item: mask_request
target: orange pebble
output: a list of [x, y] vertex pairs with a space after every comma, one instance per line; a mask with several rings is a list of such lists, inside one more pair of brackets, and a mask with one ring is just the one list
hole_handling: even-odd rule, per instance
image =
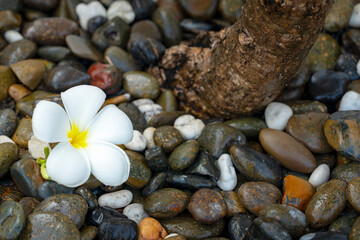
[[315, 188], [307, 181], [299, 177], [297, 177], [293, 175], [289, 175], [284, 178], [284, 194], [282, 199], [282, 203], [288, 205], [292, 206], [304, 212], [308, 203], [314, 194], [315, 192]]
[[160, 240], [164, 239], [167, 235], [167, 233], [166, 231], [156, 219], [149, 217], [145, 217], [140, 223], [138, 227], [139, 229], [139, 235], [138, 240]]

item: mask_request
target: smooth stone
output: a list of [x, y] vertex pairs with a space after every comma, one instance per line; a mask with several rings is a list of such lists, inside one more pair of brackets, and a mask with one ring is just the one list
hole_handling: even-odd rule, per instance
[[225, 190], [227, 191], [222, 191], [219, 193], [223, 196], [226, 206], [226, 217], [232, 217], [238, 214], [244, 213], [243, 214], [247, 213], [247, 211], [241, 202], [237, 193], [233, 191], [229, 191]]
[[38, 194], [40, 199], [43, 200], [55, 195], [60, 194], [71, 194], [74, 192], [74, 188], [70, 188], [59, 184], [57, 182], [51, 181], [44, 181], [38, 188]]
[[308, 181], [315, 187], [316, 187], [328, 181], [330, 177], [330, 169], [328, 165], [326, 164], [321, 164], [316, 168], [310, 176], [309, 180]]
[[303, 235], [305, 232], [308, 225], [308, 221], [304, 213], [297, 209], [291, 206], [279, 204], [271, 204], [273, 205], [266, 206], [260, 211], [259, 216], [269, 218], [279, 222], [291, 235], [295, 239]]
[[182, 7], [189, 16], [196, 19], [206, 20], [210, 20], [214, 15], [216, 11], [218, 3], [218, 1], [216, 0], [191, 0], [193, 1], [187, 0], [180, 0], [180, 3]]
[[336, 32], [343, 29], [344, 28], [348, 25], [353, 10], [354, 2], [353, 0], [341, 0], [343, 1], [336, 0], [334, 4], [327, 16], [325, 22], [324, 28], [328, 31], [331, 32]]
[[167, 183], [173, 186], [181, 188], [193, 189], [212, 188], [216, 187], [217, 185], [216, 181], [212, 178], [204, 176], [200, 176], [188, 174], [174, 173], [169, 173], [169, 174], [166, 180]]
[[171, 126], [164, 126], [157, 128], [154, 133], [154, 141], [157, 146], [160, 146], [165, 153], [170, 153], [178, 146], [184, 142], [184, 140], [180, 134], [178, 130]]
[[246, 143], [246, 139], [240, 130], [237, 129], [224, 124], [213, 124], [205, 126], [198, 140], [201, 147], [210, 154], [218, 158], [224, 153], [227, 153], [229, 149], [232, 145], [243, 145]]
[[79, 19], [80, 26], [86, 31], [87, 29], [88, 31], [88, 24], [89, 20], [95, 17], [106, 17], [106, 11], [105, 7], [99, 2], [97, 1], [93, 1], [88, 4], [82, 3], [76, 5], [76, 7], [75, 11]]
[[32, 116], [34, 108], [35, 108], [35, 101], [51, 95], [51, 93], [40, 90], [32, 92], [31, 93], [25, 96], [18, 101], [16, 105], [16, 108], [19, 112], [20, 113], [24, 115]]
[[130, 103], [122, 103], [118, 105], [118, 108], [126, 114], [130, 119], [133, 124], [134, 131], [135, 130], [139, 130], [137, 131], [143, 132], [147, 126], [147, 124], [144, 116], [136, 106]]
[[121, 71], [125, 73], [131, 71], [140, 71], [143, 69], [142, 68], [141, 64], [136, 61], [131, 55], [124, 50], [120, 48], [115, 46], [111, 46], [105, 50], [104, 57], [106, 62], [111, 64], [118, 68]]
[[313, 74], [309, 83], [309, 91], [314, 100], [320, 101], [326, 103], [335, 103], [341, 99], [341, 97], [345, 91], [345, 87], [347, 83], [350, 79], [346, 73], [342, 72], [338, 72], [327, 70], [320, 70]]
[[156, 102], [156, 103], [160, 105], [164, 111], [165, 112], [170, 112], [175, 111], [178, 109], [178, 105], [177, 100], [173, 91], [169, 89], [165, 89], [167, 90], [162, 91]]
[[159, 146], [155, 146], [155, 147], [146, 150], [145, 153], [145, 157], [148, 167], [153, 171], [163, 171], [167, 169], [168, 167], [168, 162], [167, 158], [165, 154]]
[[124, 189], [116, 192], [108, 193], [101, 195], [98, 200], [98, 203], [100, 207], [108, 207], [116, 209], [125, 207], [130, 204], [133, 198], [133, 194], [128, 190]]
[[90, 34], [94, 34], [96, 30], [108, 21], [108, 19], [106, 17], [102, 16], [95, 16], [91, 18], [90, 18], [87, 23], [87, 27], [88, 31]]
[[266, 106], [264, 116], [265, 114], [265, 120], [266, 124], [270, 129], [283, 130], [284, 130], [286, 126], [288, 121], [291, 117], [293, 113], [292, 109], [287, 105], [282, 103], [277, 102], [273, 102]]
[[8, 240], [13, 239], [17, 239], [20, 234], [22, 230], [25, 226], [25, 222], [26, 218], [22, 205], [14, 201], [4, 201], [0, 206], [0, 239]]
[[165, 181], [168, 175], [168, 173], [166, 172], [158, 172], [160, 173], [156, 173], [145, 186], [142, 190], [142, 192], [141, 192], [144, 197], [146, 197], [157, 190], [158, 190], [164, 187], [165, 185]]
[[121, 18], [122, 20], [128, 24], [132, 23], [135, 19], [135, 14], [134, 10], [132, 6], [129, 2], [125, 1], [116, 1], [112, 3], [111, 3], [107, 10], [107, 18], [111, 20], [117, 17]]
[[245, 5], [246, 1], [244, 0], [220, 0], [219, 3], [219, 9], [222, 15], [225, 19], [231, 23], [235, 23], [237, 19], [241, 16], [242, 8]]
[[274, 239], [292, 240], [291, 236], [284, 226], [283, 226], [277, 221], [273, 219], [265, 217], [257, 217], [253, 222], [249, 231], [247, 232], [246, 239]]
[[[11, 85], [15, 84], [16, 80], [16, 77], [10, 68], [6, 66], [0, 66], [0, 101], [2, 101], [6, 100], [9, 96], [9, 90]], [[1, 126], [0, 129], [2, 129]]]
[[224, 154], [220, 156], [220, 158], [215, 162], [218, 167], [220, 171], [220, 177], [218, 181], [217, 182], [217, 186], [221, 189], [225, 191], [230, 191], [234, 189], [236, 187], [237, 183], [237, 176], [231, 159], [229, 154]]
[[340, 102], [339, 108], [338, 111], [347, 111], [360, 110], [360, 94], [356, 93], [358, 92], [351, 91], [347, 91], [343, 96]]
[[109, 219], [105, 220], [100, 224], [98, 234], [100, 240], [115, 240], [119, 239], [130, 240], [134, 240], [138, 239], [138, 229], [137, 224], [133, 221], [128, 219], [114, 218], [113, 219]]
[[355, 178], [349, 182], [346, 190], [347, 194], [347, 197], [348, 201], [353, 208], [358, 212], [360, 212], [360, 177], [356, 177], [358, 178]]
[[91, 40], [94, 45], [101, 50], [105, 50], [107, 48], [111, 46], [117, 46], [123, 48], [125, 47], [129, 38], [130, 31], [130, 27], [121, 18], [117, 17], [116, 17], [101, 26], [96, 30], [92, 36]]
[[241, 202], [248, 211], [256, 215], [258, 215], [263, 208], [272, 204], [280, 203], [282, 195], [280, 190], [276, 186], [269, 183], [263, 182], [247, 182], [242, 184], [238, 191], [238, 194]]
[[254, 117], [242, 117], [244, 118], [239, 118], [226, 121], [226, 122], [223, 123], [226, 124], [239, 130], [244, 134], [246, 138], [254, 138], [258, 136], [260, 131], [261, 130], [267, 127], [265, 123], [262, 119]]
[[39, 56], [47, 60], [54, 62], [59, 62], [71, 56], [71, 52], [69, 48], [62, 46], [43, 46], [38, 49], [38, 52]]
[[76, 227], [80, 229], [84, 222], [88, 207], [87, 203], [84, 198], [78, 195], [74, 194], [58, 194], [47, 198], [40, 203], [34, 210], [34, 213], [47, 211], [54, 212], [58, 212], [66, 216], [73, 221]]
[[[148, 124], [149, 127], [154, 127], [156, 128], [167, 125], [173, 125], [176, 120], [177, 119], [181, 116], [185, 114], [185, 112], [181, 111], [174, 111], [170, 112], [162, 112], [157, 114], [152, 117]], [[180, 131], [179, 128], [178, 130]]]
[[55, 46], [60, 45], [65, 45], [65, 38], [69, 35], [74, 34], [78, 34], [79, 29], [77, 25], [74, 21], [67, 19], [53, 17], [51, 18], [41, 18], [30, 23], [25, 26], [22, 33], [24, 37], [35, 42], [40, 45], [51, 45]]
[[189, 174], [203, 176], [212, 178], [216, 180], [219, 180], [220, 176], [220, 172], [217, 166], [216, 161], [217, 159], [211, 155], [210, 155], [206, 152], [200, 151], [200, 152], [197, 156], [194, 163], [185, 171]]
[[22, 147], [27, 148], [28, 146], [28, 142], [33, 134], [32, 129], [32, 122], [31, 118], [25, 117], [20, 120], [14, 133], [12, 137], [12, 140], [17, 144]]
[[26, 60], [20, 61], [11, 65], [12, 70], [20, 81], [26, 86], [32, 90], [33, 90], [38, 86], [42, 79], [46, 71], [45, 65], [40, 61], [35, 59], [30, 59]]
[[263, 129], [260, 133], [259, 137], [262, 147], [271, 155], [280, 162], [280, 164], [289, 169], [297, 172], [304, 173], [311, 173], [316, 167], [316, 162], [315, 158], [310, 151], [299, 142], [288, 134], [284, 132], [272, 129]]
[[98, 228], [94, 226], [86, 226], [82, 227], [80, 232], [81, 236], [81, 240], [92, 240], [96, 239], [98, 232]]
[[20, 27], [22, 20], [22, 16], [17, 13], [13, 11], [7, 10], [3, 10], [5, 11], [0, 11], [0, 32], [6, 32], [7, 30], [14, 29]]
[[11, 165], [18, 160], [18, 148], [16, 144], [10, 143], [1, 143], [0, 146], [0, 177], [3, 177], [9, 170]]
[[168, 47], [174, 46], [179, 44], [182, 38], [182, 32], [179, 21], [176, 15], [171, 9], [159, 7], [155, 11], [152, 16], [152, 20], [156, 23], [160, 30], [162, 34], [165, 46]]
[[254, 217], [252, 215], [244, 214], [237, 214], [230, 219], [228, 223], [228, 230], [230, 238], [230, 239], [239, 240], [243, 240], [251, 228], [252, 224], [253, 226], [253, 221]]
[[139, 240], [156, 239], [163, 239], [167, 236], [167, 232], [166, 231], [156, 219], [149, 217], [147, 217], [140, 222], [139, 227]]
[[63, 60], [59, 62], [57, 66], [69, 66], [79, 70], [83, 72], [87, 72], [87, 68], [79, 61], [78, 60], [74, 60], [68, 59], [70, 60]]
[[124, 81], [123, 83], [125, 91], [131, 94], [132, 97], [137, 98], [145, 98], [156, 99], [160, 92], [159, 85], [159, 84], [154, 76], [150, 74], [143, 72], [135, 71], [131, 71], [123, 75]]
[[152, 174], [151, 171], [147, 165], [144, 157], [142, 154], [128, 150], [125, 150], [126, 153], [129, 158], [130, 162], [130, 172], [128, 180], [126, 182], [127, 185], [135, 189], [139, 189], [143, 188], [150, 179]]
[[123, 145], [128, 149], [134, 151], [140, 151], [140, 152], [146, 149], [147, 143], [147, 141], [145, 137], [137, 130], [133, 130], [133, 137], [131, 141], [128, 143]]
[[65, 40], [67, 45], [73, 54], [79, 58], [97, 62], [101, 62], [103, 58], [103, 57], [100, 51], [87, 39], [79, 36], [73, 35], [68, 35]]
[[40, 239], [47, 239], [50, 235], [52, 240], [80, 240], [80, 233], [75, 225], [69, 218], [62, 214], [58, 212], [54, 212], [44, 211], [46, 212], [38, 211], [40, 212], [35, 212], [28, 216], [27, 220], [27, 224], [20, 237], [20, 239], [27, 239], [31, 240]]
[[303, 144], [313, 153], [328, 153], [334, 150], [331, 147], [328, 143], [323, 130], [326, 121], [330, 115], [327, 113], [311, 112], [295, 115], [290, 118], [286, 127], [286, 130], [290, 135]]
[[144, 208], [147, 213], [151, 216], [155, 218], [167, 218], [174, 217], [178, 215], [184, 211], [188, 203], [189, 199], [187, 194], [180, 190], [173, 188], [163, 188], [152, 193], [145, 198]]
[[45, 148], [51, 149], [50, 144], [46, 142], [44, 142], [36, 138], [35, 135], [33, 135], [28, 142], [28, 149], [31, 156], [35, 159], [41, 158], [45, 159], [46, 158], [44, 150], [45, 150]]
[[37, 51], [37, 47], [35, 43], [33, 41], [26, 39], [24, 39], [19, 41], [11, 43], [8, 45], [1, 51], [0, 56], [0, 65], [5, 65], [10, 66], [10, 65], [20, 61], [23, 60], [31, 58], [35, 56]]
[[328, 229], [328, 231], [332, 232], [336, 232], [343, 233], [347, 235], [349, 235], [351, 231], [351, 228], [355, 222], [358, 216], [357, 212], [355, 211], [351, 211], [340, 216], [335, 220], [332, 222]]
[[58, 4], [58, 0], [22, 0], [23, 3], [29, 7], [44, 11], [46, 11], [54, 9]]
[[91, 225], [98, 226], [104, 221], [110, 219], [117, 219], [122, 218], [126, 219], [127, 218], [125, 215], [114, 209], [106, 207], [104, 208], [98, 207], [94, 209], [88, 214], [87, 220]]
[[350, 159], [354, 161], [360, 161], [360, 150], [359, 139], [358, 135], [360, 134], [358, 125], [360, 120], [360, 111], [342, 111], [331, 114], [326, 122], [324, 128], [324, 132], [327, 140], [331, 147], [345, 157]]
[[354, 240], [359, 239], [360, 235], [360, 216], [355, 222], [352, 227], [351, 230], [349, 237], [349, 240]]
[[39, 200], [37, 198], [29, 197], [24, 197], [20, 199], [19, 202], [22, 206], [23, 209], [26, 216], [26, 217], [30, 215], [38, 204], [39, 204]]
[[123, 209], [123, 214], [127, 216], [130, 220], [132, 220], [138, 224], [139, 225], [141, 221], [145, 218], [149, 217], [149, 215], [145, 212], [144, 207], [142, 204], [136, 203], [134, 203], [127, 206]]
[[188, 142], [183, 143], [177, 147], [175, 149], [171, 154], [168, 161], [170, 169], [177, 171], [181, 171], [187, 168], [194, 162], [199, 150], [199, 144], [197, 141], [193, 140], [186, 141]]
[[18, 122], [16, 114], [11, 108], [0, 109], [0, 135], [4, 135], [10, 137], [12, 136], [16, 129]]
[[140, 62], [145, 66], [148, 66], [152, 64], [156, 64], [162, 57], [164, 54], [166, 49], [164, 45], [160, 42], [154, 39], [148, 38], [144, 38], [138, 37], [140, 38], [132, 42], [129, 51], [136, 60]]
[[180, 22], [184, 17], [184, 15], [185, 15], [179, 2], [180, 1], [166, 0], [158, 0], [157, 3], [158, 7], [166, 8], [169, 9], [174, 12], [175, 15]]
[[158, 114], [162, 112], [163, 112], [162, 107], [159, 105], [154, 103], [153, 100], [152, 100], [148, 98], [143, 98], [139, 99], [132, 101], [132, 105], [133, 103], [140, 111], [140, 112], [144, 114], [145, 118], [147, 123], [149, 123], [152, 118], [153, 117]]
[[248, 147], [244, 146], [232, 146], [230, 149], [231, 158], [237, 170], [249, 181], [256, 181], [267, 182], [279, 187], [282, 181], [282, 176], [281, 167], [278, 161], [262, 153], [260, 153]]
[[5, 143], [10, 143], [15, 144], [15, 142], [10, 138], [4, 135], [0, 135], [0, 144]]
[[82, 2], [81, 0], [63, 0], [66, 2], [64, 3], [66, 6], [66, 10], [63, 11], [66, 11], [66, 17], [75, 21], [78, 21], [78, 17], [76, 13], [76, 6]]
[[314, 195], [310, 201], [306, 209], [305, 213], [309, 221], [311, 227], [315, 228], [319, 228], [324, 227], [328, 225], [336, 219], [346, 206], [346, 182], [341, 180], [330, 180], [330, 181], [321, 186], [321, 187]]
[[85, 186], [82, 186], [78, 188], [74, 191], [74, 194], [78, 194], [79, 195], [85, 199], [88, 205], [89, 210], [91, 210], [97, 207], [98, 207], [98, 203], [97, 199], [93, 193]]
[[305, 100], [299, 100], [288, 104], [292, 109], [294, 114], [300, 114], [308, 112], [321, 112], [326, 113], [327, 111], [327, 106], [324, 104], [317, 101]]
[[211, 189], [200, 189], [194, 193], [191, 197], [187, 208], [190, 213], [194, 219], [198, 222], [206, 224], [212, 224], [226, 216], [226, 204], [221, 194]]
[[317, 39], [309, 53], [310, 64], [311, 66], [311, 71], [314, 72], [324, 69], [332, 69], [335, 67], [336, 61], [340, 53], [340, 50], [339, 45], [334, 38], [330, 35], [326, 33], [320, 33]]
[[317, 232], [315, 233], [310, 233], [302, 236], [299, 240], [320, 240], [324, 239], [331, 240], [347, 240], [348, 238], [348, 236], [344, 234], [340, 233], [324, 232]]
[[225, 226], [225, 221], [222, 219], [210, 225], [206, 224], [202, 224], [194, 220], [191, 216], [186, 215], [182, 215], [172, 219], [159, 221], [168, 233], [177, 233], [182, 235], [187, 239], [207, 239], [207, 238], [219, 236], [223, 230]]
[[[142, 38], [150, 38], [155, 40], [159, 42], [162, 42], [162, 37], [159, 29], [155, 23], [153, 21], [149, 20], [143, 20], [141, 21], [136, 22], [132, 25], [131, 30], [130, 37], [127, 45], [127, 49], [130, 49], [132, 43]], [[136, 2], [139, 2], [144, 3], [147, 1], [136, 0]], [[134, 0], [133, 3], [134, 5]]]
[[351, 81], [356, 80], [360, 78], [359, 74], [357, 72], [357, 66], [358, 60], [356, 56], [352, 54], [348, 53], [343, 53], [345, 54], [341, 54], [338, 59], [335, 68], [335, 70], [342, 72], [344, 72], [349, 76]]
[[342, 180], [348, 183], [352, 181], [355, 177], [356, 178], [360, 176], [360, 164], [356, 163], [347, 163], [349, 164], [345, 164], [339, 165], [333, 169], [333, 170], [331, 173], [331, 179], [337, 179]]
[[18, 41], [24, 39], [24, 38], [21, 33], [17, 32], [19, 31], [11, 30], [9, 30], [5, 32], [4, 37], [7, 42], [10, 43]]
[[347, 24], [351, 27], [356, 28], [360, 27], [360, 6], [358, 1], [354, 1], [355, 6], [354, 7], [352, 11], [352, 13], [350, 17], [349, 24]]
[[70, 88], [76, 86], [90, 83], [90, 75], [70, 66], [57, 66], [49, 71], [46, 77], [45, 81], [45, 85], [50, 91], [59, 93], [65, 91]]
[[180, 116], [175, 120], [174, 125], [174, 126], [180, 133], [185, 140], [198, 139], [200, 136], [202, 132], [205, 127], [205, 125], [201, 119], [195, 119], [195, 117], [191, 115], [187, 114]]
[[156, 6], [156, 2], [155, 2], [151, 0], [133, 0], [132, 3], [136, 17], [136, 20], [144, 19], [146, 18], [150, 18]]
[[109, 64], [97, 63], [95, 63], [89, 67], [88, 71], [87, 71], [91, 78], [90, 83], [90, 85], [95, 86], [103, 90], [106, 94], [110, 95], [115, 94], [119, 91], [122, 85], [122, 72], [114, 66]]
[[7, 89], [9, 94], [11, 98], [15, 100], [15, 102], [17, 102], [21, 99], [27, 95], [28, 95], [32, 92], [31, 91], [27, 89], [24, 85], [20, 84], [13, 84]]

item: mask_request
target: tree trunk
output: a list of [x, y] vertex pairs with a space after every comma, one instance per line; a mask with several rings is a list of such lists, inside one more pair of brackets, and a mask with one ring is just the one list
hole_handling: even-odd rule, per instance
[[252, 113], [261, 109], [277, 97], [286, 84], [296, 72], [299, 66], [307, 55], [322, 28], [327, 14], [335, 0], [248, 0], [242, 12], [240, 19], [232, 26], [216, 34], [209, 35], [213, 38], [207, 39], [208, 35], [204, 33], [197, 38], [197, 43], [185, 43], [168, 49], [159, 64], [148, 70], [158, 77], [159, 81], [172, 85], [182, 108], [188, 112], [204, 118], [213, 117], [229, 118]]

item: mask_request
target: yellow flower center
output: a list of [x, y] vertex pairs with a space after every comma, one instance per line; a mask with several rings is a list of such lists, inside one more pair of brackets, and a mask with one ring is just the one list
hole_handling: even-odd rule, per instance
[[78, 149], [80, 148], [84, 148], [87, 146], [86, 137], [87, 139], [87, 134], [88, 132], [86, 130], [81, 132], [80, 131], [78, 127], [73, 123], [72, 125], [72, 129], [69, 131], [67, 135], [72, 146]]

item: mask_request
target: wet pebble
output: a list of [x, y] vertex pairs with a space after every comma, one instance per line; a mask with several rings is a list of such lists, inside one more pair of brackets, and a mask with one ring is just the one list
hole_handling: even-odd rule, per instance
[[142, 204], [136, 203], [132, 203], [124, 208], [123, 210], [123, 214], [127, 216], [129, 219], [135, 221], [139, 226], [139, 223], [145, 218], [150, 216], [145, 212], [144, 207]]
[[23, 60], [31, 58], [35, 56], [37, 50], [37, 46], [36, 45], [33, 41], [26, 39], [25, 39], [15, 42], [14, 42], [8, 45], [1, 51], [0, 58], [0, 64], [3, 65], [10, 65], [20, 61]]
[[181, 188], [194, 189], [210, 188], [214, 188], [217, 184], [215, 180], [211, 178], [204, 176], [199, 176], [190, 174], [172, 173], [170, 174], [169, 174], [166, 180], [167, 183], [173, 186]]
[[199, 19], [206, 20], [210, 20], [213, 16], [214, 15], [217, 8], [218, 1], [216, 0], [207, 0], [203, 1], [199, 0], [192, 1], [188, 0], [180, 0], [180, 3], [182, 7], [188, 15], [194, 18]]
[[269, 128], [279, 130], [284, 130], [286, 126], [288, 121], [291, 117], [293, 115], [293, 111], [292, 110], [288, 105], [281, 103], [275, 102], [271, 102], [266, 108], [264, 113], [265, 117], [266, 124]]
[[168, 175], [167, 172], [158, 172], [160, 173], [156, 173], [146, 185], [142, 190], [142, 194], [145, 198], [146, 197], [157, 190], [161, 189], [165, 185], [165, 181]]
[[335, 1], [335, 2], [326, 19], [324, 28], [328, 31], [331, 32], [336, 32], [346, 27], [350, 19], [353, 9], [353, 4], [354, 6], [353, 0], [345, 0], [341, 1]]
[[147, 149], [151, 149], [155, 147], [156, 146], [153, 138], [154, 133], [156, 129], [157, 128], [151, 127], [146, 128], [143, 132], [143, 136], [145, 137], [147, 143], [146, 146]]
[[0, 101], [2, 101], [8, 98], [9, 96], [10, 95], [12, 97], [9, 92], [10, 87], [16, 82], [16, 77], [15, 75], [9, 67], [5, 66], [0, 66], [0, 85], [2, 86], [0, 90]]
[[81, 240], [92, 240], [96, 239], [96, 237], [98, 233], [98, 228], [94, 226], [83, 226], [81, 229], [80, 233], [81, 235]]
[[306, 208], [307, 205], [314, 194], [315, 193], [315, 189], [313, 185], [307, 181], [299, 177], [292, 175], [287, 175], [284, 179], [283, 187], [284, 191], [282, 200], [282, 204], [284, 204], [289, 205], [298, 209], [304, 212]]
[[132, 6], [129, 2], [125, 1], [115, 1], [108, 7], [107, 12], [107, 17], [110, 19], [117, 17], [121, 18], [122, 20], [129, 24], [133, 22], [135, 19], [135, 14], [134, 10]]
[[130, 103], [122, 103], [118, 105], [118, 108], [124, 112], [130, 119], [133, 124], [134, 131], [135, 130], [137, 130], [141, 132], [144, 131], [145, 128], [146, 130], [147, 124], [144, 116], [136, 106]]
[[265, 217], [257, 217], [253, 222], [253, 224], [246, 236], [252, 239], [281, 239], [288, 240], [292, 239], [290, 234], [289, 233], [286, 228], [277, 221], [271, 218]]
[[126, 182], [127, 185], [135, 189], [139, 189], [145, 186], [148, 181], [150, 180], [152, 173], [148, 166], [147, 167], [146, 161], [143, 155], [139, 153], [128, 150], [126, 150], [126, 154], [128, 155], [130, 162], [130, 172], [128, 180]]
[[133, 136], [132, 140], [128, 143], [124, 144], [125, 147], [130, 150], [137, 151], [141, 151], [145, 150], [147, 145], [147, 141], [143, 134], [142, 134], [137, 130], [133, 130]]
[[161, 147], [163, 151], [167, 153], [171, 153], [175, 148], [184, 142], [184, 140], [178, 130], [171, 126], [164, 126], [160, 127], [155, 130], [153, 138], [156, 145]]
[[349, 76], [351, 81], [356, 80], [360, 78], [359, 74], [357, 72], [357, 65], [358, 61], [356, 56], [352, 54], [348, 53], [346, 53], [340, 55], [337, 61], [335, 68], [337, 71], [344, 72]]
[[133, 104], [137, 106], [141, 113], [143, 113], [146, 121], [148, 123], [150, 123], [151, 119], [156, 115], [163, 112], [162, 108], [160, 105], [156, 104], [150, 99], [146, 98], [141, 98], [143, 99], [138, 99], [132, 102]]
[[119, 47], [115, 46], [111, 46], [105, 50], [104, 57], [107, 63], [109, 63], [113, 65], [121, 71], [123, 72], [136, 71], [141, 71], [142, 67], [140, 63], [139, 63], [128, 53], [124, 50]]
[[97, 207], [98, 207], [98, 203], [97, 199], [93, 193], [85, 186], [81, 186], [75, 190], [74, 193], [79, 195], [85, 199], [88, 205], [89, 210], [91, 210]]
[[348, 183], [352, 181], [355, 177], [356, 178], [360, 176], [360, 164], [356, 163], [349, 163], [347, 164], [343, 164], [339, 165], [332, 170], [331, 173], [331, 179], [337, 179], [342, 180]]
[[229, 220], [228, 227], [229, 235], [231, 239], [235, 239], [237, 240], [244, 239], [245, 235], [246, 236], [250, 229], [253, 223], [254, 218], [252, 215], [246, 214], [238, 214], [234, 216]]
[[328, 229], [328, 231], [332, 232], [336, 232], [343, 233], [347, 235], [349, 235], [351, 231], [351, 228], [354, 224], [358, 216], [358, 215], [356, 211], [349, 211], [351, 212], [346, 212], [340, 216], [335, 220], [332, 222]]
[[105, 208], [99, 207], [97, 207], [90, 212], [87, 217], [87, 221], [92, 224], [90, 225], [98, 226], [104, 221], [110, 219], [127, 218], [125, 215], [114, 209], [106, 207]]
[[65, 40], [66, 40], [66, 44], [73, 54], [79, 58], [88, 60], [93, 61], [102, 61], [103, 57], [101, 52], [87, 39], [79, 36], [73, 35], [68, 35]]
[[117, 219], [113, 218], [115, 219], [108, 219], [104, 221], [100, 224], [99, 229], [98, 235], [100, 240], [114, 240], [118, 239], [131, 240], [136, 240], [138, 237], [138, 229], [137, 225], [134, 221], [127, 219]]
[[26, 216], [28, 216], [32, 213], [35, 208], [39, 203], [39, 200], [37, 198], [29, 197], [24, 197], [19, 200], [19, 204], [21, 204], [23, 209]]
[[171, 169], [177, 171], [181, 171], [189, 167], [194, 161], [198, 153], [199, 149], [199, 145], [197, 141], [193, 140], [190, 140], [184, 143], [183, 143], [174, 149], [169, 158], [168, 162]]
[[153, 75], [143, 72], [139, 72], [136, 71], [132, 72], [128, 72], [123, 76], [124, 78], [124, 90], [129, 93], [134, 97], [137, 98], [145, 98], [156, 99], [159, 94], [159, 85], [156, 79]]
[[120, 190], [120, 191], [109, 193], [104, 194], [99, 197], [98, 202], [99, 206], [102, 207], [110, 207], [115, 209], [122, 208], [130, 204], [133, 198], [133, 194], [128, 190]]
[[296, 114], [300, 114], [308, 112], [322, 112], [326, 113], [327, 111], [327, 106], [324, 104], [317, 101], [307, 100], [299, 100], [292, 103], [289, 103], [289, 105], [292, 109], [295, 115]]
[[0, 239], [5, 239], [3, 240], [12, 239], [17, 239], [25, 226], [25, 222], [26, 218], [22, 205], [14, 201], [4, 201], [0, 206]]
[[104, 91], [105, 93], [109, 95], [114, 94], [119, 91], [122, 85], [122, 72], [119, 70], [114, 66], [109, 64], [96, 63], [92, 65], [91, 65], [89, 69], [88, 70], [88, 74], [91, 76], [90, 85], [98, 87]]
[[330, 176], [330, 169], [328, 165], [326, 164], [321, 164], [316, 168], [310, 176], [309, 181], [314, 187], [316, 187], [328, 181]]
[[155, 171], [163, 171], [167, 169], [168, 167], [168, 161], [167, 157], [164, 152], [159, 146], [155, 146], [155, 147], [146, 150], [145, 153], [145, 158], [147, 162], [148, 167], [152, 170]]
[[237, 177], [234, 166], [229, 154], [222, 154], [216, 163], [220, 170], [220, 176], [218, 181], [217, 182], [217, 186], [223, 190], [224, 191], [230, 191], [234, 189], [236, 187], [237, 183]]
[[77, 5], [75, 11], [79, 18], [80, 25], [84, 30], [88, 30], [88, 23], [91, 18], [100, 16], [105, 17], [106, 17], [106, 10], [102, 4], [100, 2], [96, 1], [93, 1], [88, 4], [84, 3], [81, 3]]
[[19, 80], [26, 86], [32, 90], [33, 90], [38, 86], [42, 79], [46, 71], [45, 65], [41, 61], [34, 59], [30, 59], [26, 60], [20, 61], [11, 65], [11, 68]]
[[4, 135], [10, 137], [12, 136], [16, 129], [18, 121], [17, 118], [16, 114], [13, 110], [9, 108], [5, 108], [0, 110], [0, 135]]
[[28, 142], [33, 134], [32, 129], [32, 122], [31, 118], [25, 117], [20, 120], [14, 133], [12, 137], [12, 140], [17, 144], [22, 147], [28, 148]]
[[338, 111], [345, 111], [360, 110], [360, 94], [359, 94], [356, 92], [352, 91], [348, 91], [348, 92], [344, 94], [341, 100]]
[[61, 46], [42, 46], [44, 47], [40, 47], [38, 51], [39, 56], [50, 61], [55, 62], [59, 62], [71, 56], [71, 52], [67, 47]]
[[147, 66], [151, 64], [155, 64], [161, 59], [164, 54], [166, 49], [164, 45], [160, 42], [154, 39], [148, 38], [139, 38], [138, 40], [133, 42], [130, 47], [129, 51], [136, 60], [140, 62], [145, 66]]
[[358, 178], [354, 178], [352, 181], [351, 180], [347, 186], [347, 195], [348, 201], [353, 208], [357, 211], [359, 212], [360, 210], [360, 177], [356, 177]]
[[242, 117], [244, 118], [239, 118], [230, 120], [223, 123], [240, 130], [246, 137], [247, 138], [254, 138], [258, 136], [260, 131], [261, 130], [267, 127], [265, 123], [262, 119], [254, 117]]
[[57, 182], [51, 181], [46, 181], [41, 184], [40, 185], [38, 189], [38, 194], [40, 199], [46, 199], [57, 194], [71, 194], [75, 191], [74, 190], [73, 188], [69, 188], [59, 184]]

